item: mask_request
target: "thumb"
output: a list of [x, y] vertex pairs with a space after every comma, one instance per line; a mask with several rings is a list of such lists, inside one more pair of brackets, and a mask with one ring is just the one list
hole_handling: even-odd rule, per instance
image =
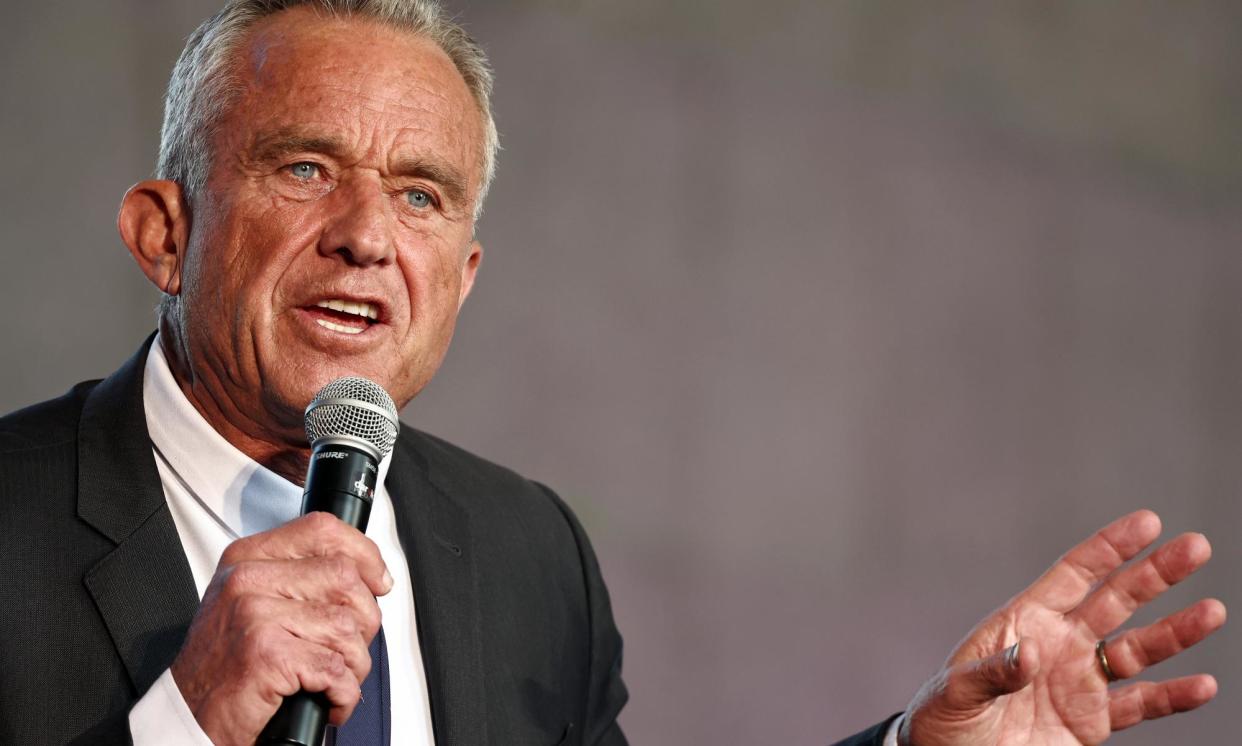
[[946, 699], [952, 708], [966, 711], [983, 709], [997, 698], [1017, 691], [1025, 687], [1033, 680], [1039, 669], [1038, 652], [1033, 642], [1024, 638], [1012, 646], [983, 659], [960, 664], [951, 673], [946, 688]]

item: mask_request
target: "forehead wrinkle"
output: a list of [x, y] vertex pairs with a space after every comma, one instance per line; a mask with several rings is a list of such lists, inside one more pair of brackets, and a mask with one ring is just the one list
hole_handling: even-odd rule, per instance
[[340, 159], [345, 155], [348, 149], [344, 141], [337, 136], [313, 134], [302, 127], [285, 127], [272, 132], [258, 135], [250, 149], [251, 158], [259, 161], [272, 160], [300, 152], [314, 152]]
[[[253, 34], [243, 65], [248, 100], [240, 109], [255, 108], [272, 113], [274, 103], [280, 112], [262, 116], [269, 128], [292, 130], [285, 142], [264, 135], [266, 152], [275, 154], [300, 149], [340, 156], [339, 160], [368, 161], [378, 167], [431, 179], [443, 187], [445, 199], [465, 204], [483, 170], [481, 138], [470, 136], [483, 129], [476, 101], [450, 59], [430, 40], [414, 37], [414, 53], [400, 55], [389, 64], [359, 67], [354, 57], [325, 54], [323, 47], [336, 45], [344, 24], [307, 14], [278, 14], [290, 24], [268, 23]], [[391, 47], [391, 30], [350, 20], [348, 27], [352, 44], [373, 40], [376, 47]], [[295, 120], [297, 111], [310, 113], [315, 121], [309, 124]], [[402, 47], [412, 39], [402, 36]]]

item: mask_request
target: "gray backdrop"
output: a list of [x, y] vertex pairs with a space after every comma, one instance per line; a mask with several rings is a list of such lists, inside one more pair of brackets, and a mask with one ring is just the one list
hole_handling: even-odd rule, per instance
[[[481, 230], [487, 258], [446, 366], [405, 418], [559, 488], [593, 534], [626, 642], [626, 674], [634, 697], [622, 720], [635, 744], [820, 744], [897, 711], [966, 630], [1079, 539], [1118, 514], [1146, 505], [1164, 514], [1167, 534], [1202, 528], [1216, 544], [1213, 564], [1160, 607], [1165, 612], [1208, 592], [1236, 606], [1242, 433], [1242, 95], [1242, 4], [1231, 2], [723, 2], [532, 0], [457, 4], [499, 70], [496, 109], [506, 151]], [[0, 180], [0, 326], [7, 358], [0, 377], [0, 410], [57, 394], [77, 380], [108, 374], [152, 328], [154, 297], [114, 233], [114, 214], [124, 189], [152, 169], [163, 82], [185, 35], [216, 6], [216, 0], [6, 1], [0, 62], [4, 178]], [[1221, 680], [1221, 698], [1203, 710], [1118, 737], [1118, 744], [1235, 743], [1242, 645], [1229, 630], [1158, 674], [1210, 670]]]

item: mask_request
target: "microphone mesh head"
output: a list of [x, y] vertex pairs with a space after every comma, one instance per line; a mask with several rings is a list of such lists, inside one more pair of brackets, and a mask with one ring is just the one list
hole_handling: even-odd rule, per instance
[[370, 380], [359, 377], [345, 377], [336, 380], [323, 387], [308, 406], [305, 413], [305, 426], [308, 440], [313, 447], [324, 438], [338, 438], [363, 441], [378, 451], [380, 459], [392, 450], [399, 428], [398, 414], [393, 401], [384, 389]]

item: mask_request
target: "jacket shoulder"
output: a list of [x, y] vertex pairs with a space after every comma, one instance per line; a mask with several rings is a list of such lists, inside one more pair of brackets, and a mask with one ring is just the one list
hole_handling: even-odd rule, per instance
[[405, 448], [425, 461], [429, 472], [437, 479], [451, 482], [453, 492], [466, 494], [476, 498], [486, 495], [502, 495], [508, 500], [526, 498], [550, 505], [550, 491], [545, 487], [508, 468], [484, 458], [434, 435], [409, 427], [403, 427], [402, 433], [397, 442], [397, 448]]
[[502, 544], [512, 541], [526, 541], [528, 546], [556, 552], [568, 551], [576, 555], [589, 540], [570, 507], [549, 487], [431, 434], [405, 426], [396, 447], [424, 462], [430, 482], [470, 513], [480, 518], [476, 525], [497, 534], [492, 538]]
[[8, 453], [42, 448], [74, 441], [76, 437], [83, 404], [90, 392], [100, 381], [94, 380], [77, 384], [62, 396], [25, 407], [0, 417], [0, 453]]
[[[423, 460], [432, 484], [474, 516], [469, 527], [490, 659], [509, 660], [512, 670], [540, 672], [533, 680], [563, 682], [563, 692], [576, 699], [575, 708], [564, 718], [582, 728], [581, 743], [623, 745], [627, 742], [616, 723], [617, 715], [629, 697], [621, 676], [622, 643], [613, 618], [610, 599], [588, 537], [570, 508], [550, 488], [432, 435], [406, 427], [397, 442], [403, 456]], [[540, 694], [525, 692], [524, 701]]]

